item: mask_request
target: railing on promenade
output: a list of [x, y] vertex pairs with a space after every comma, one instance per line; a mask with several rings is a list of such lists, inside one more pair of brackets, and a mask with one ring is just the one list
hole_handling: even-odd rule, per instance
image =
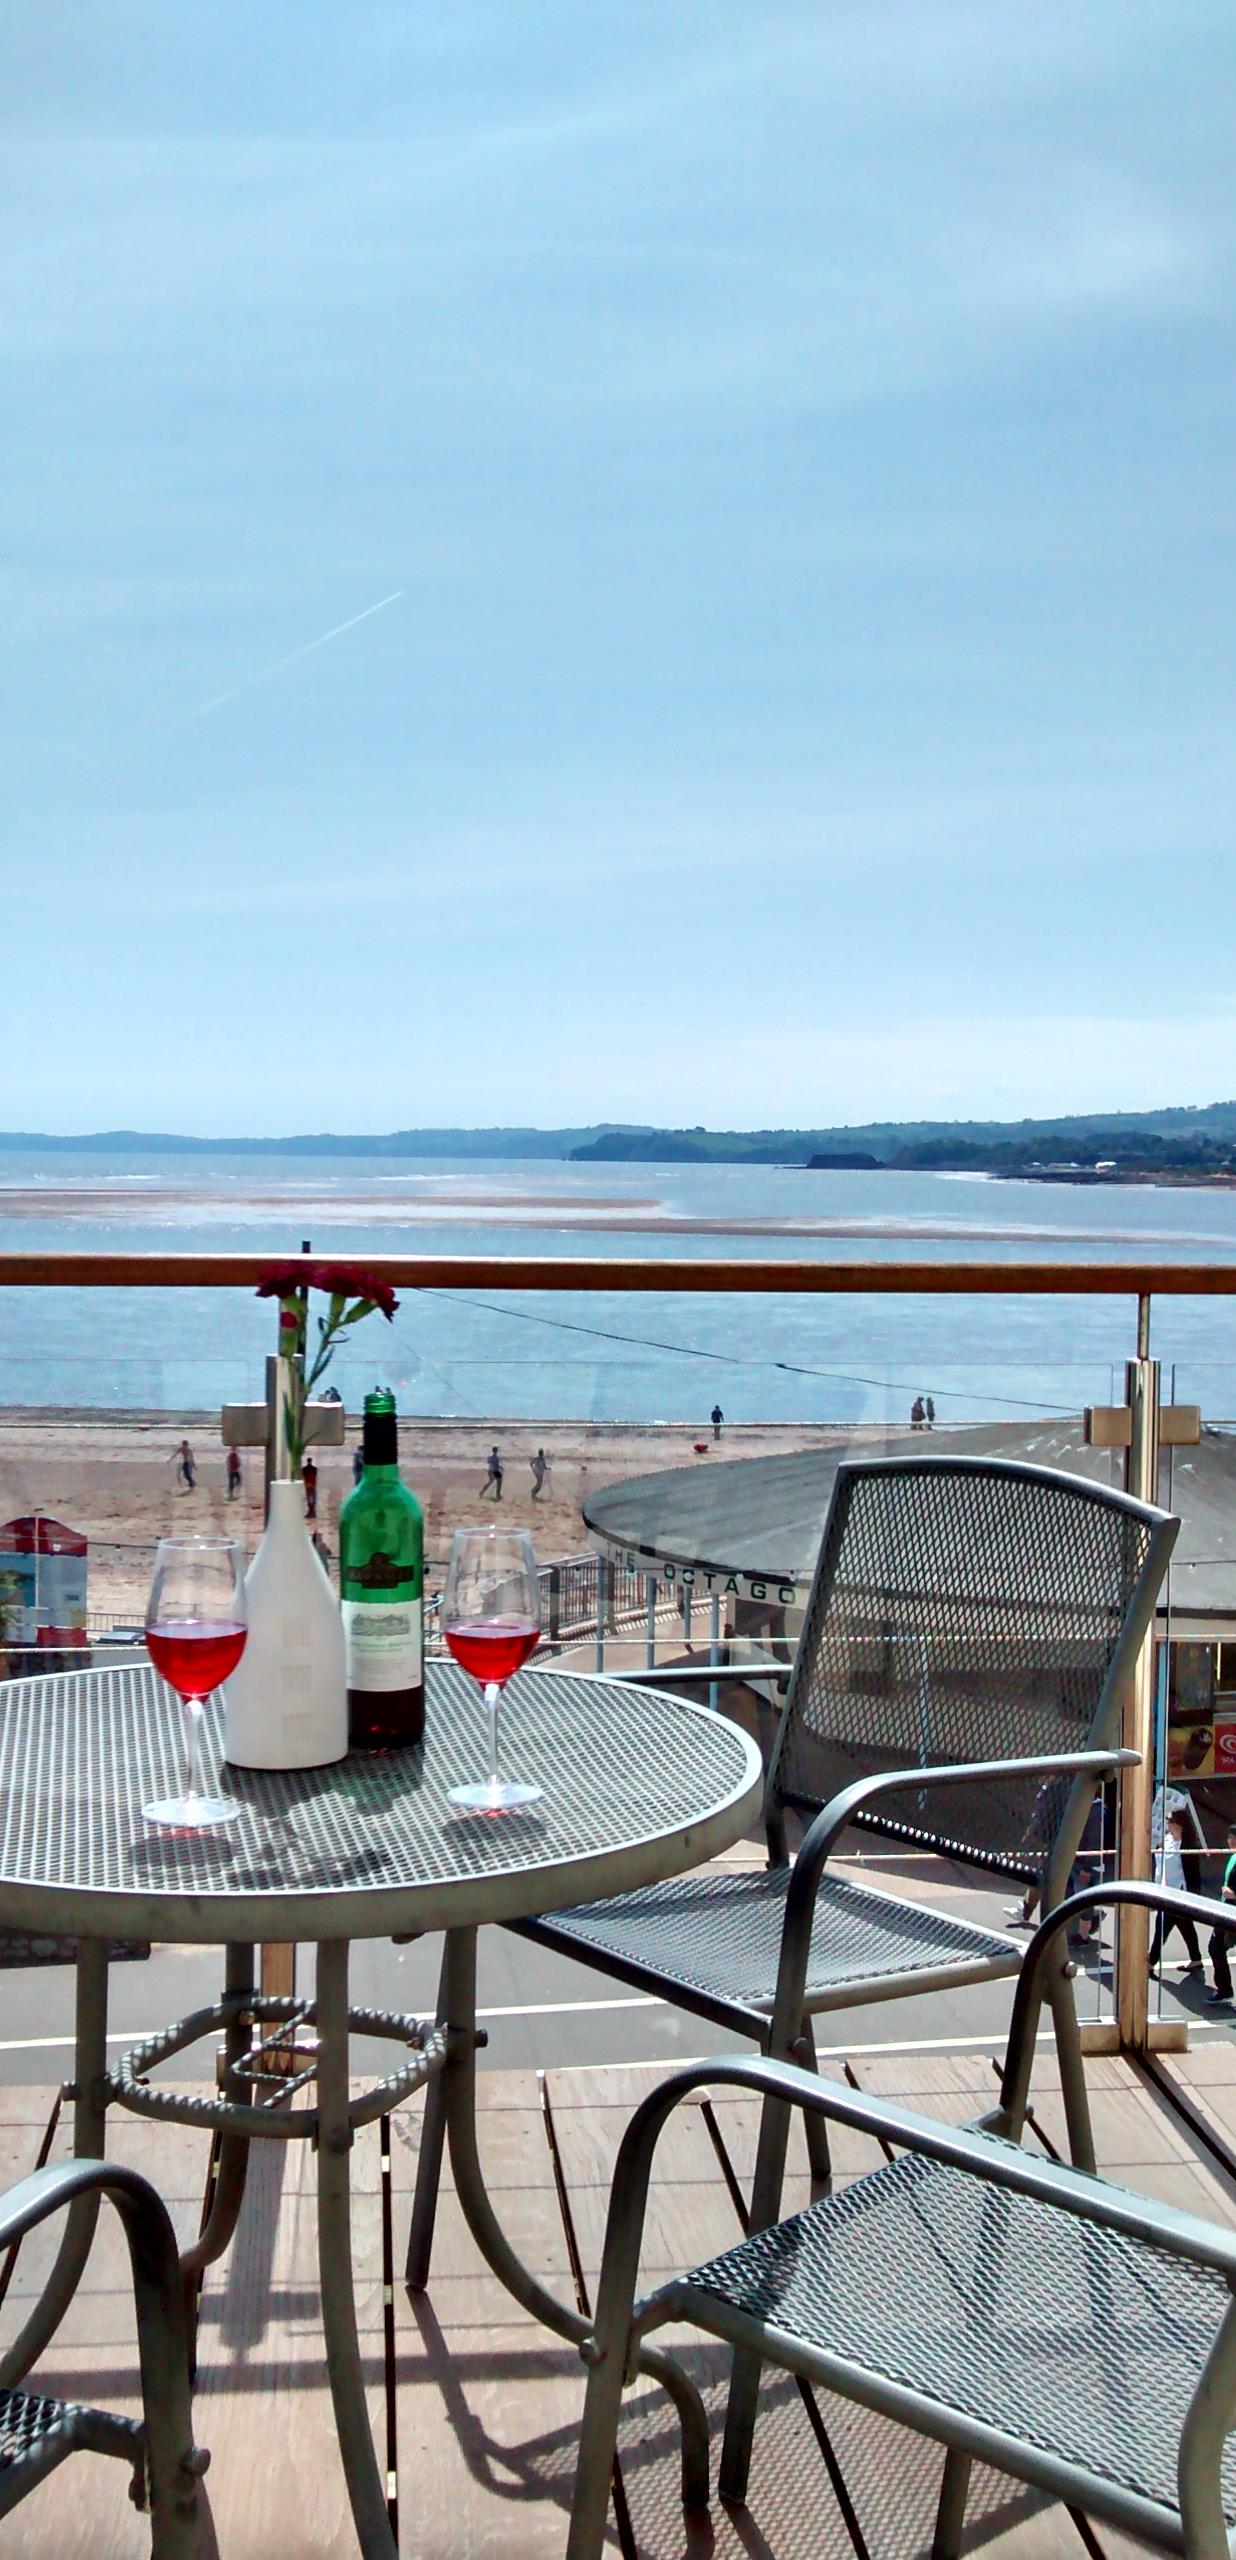
[[[1122, 1408], [1109, 1408], [1113, 1446], [1124, 1446], [1126, 1483], [1131, 1491], [1153, 1499], [1158, 1485], [1161, 1409], [1158, 1363], [1149, 1356], [1153, 1299], [1236, 1297], [1236, 1263], [1088, 1260], [841, 1261], [686, 1258], [366, 1255], [366, 1266], [398, 1289], [470, 1292], [767, 1296], [1124, 1298], [1136, 1320]], [[271, 1254], [26, 1253], [0, 1253], [0, 1289], [254, 1289], [270, 1266]], [[1149, 1873], [1154, 1742], [1154, 1642], [1149, 1637], [1130, 1690], [1123, 1739], [1140, 1754], [1140, 1767], [1127, 1775], [1120, 1795], [1119, 1874], [1133, 1879]], [[1121, 1913], [1116, 1962], [1117, 2019], [1123, 2044], [1143, 2049], [1150, 2038], [1145, 1914], [1128, 1908]], [[598, 1567], [595, 1625], [606, 1623], [605, 1567]]]

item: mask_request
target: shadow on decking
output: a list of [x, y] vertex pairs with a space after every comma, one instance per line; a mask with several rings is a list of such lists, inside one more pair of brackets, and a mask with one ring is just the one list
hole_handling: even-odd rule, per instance
[[[401, 2269], [420, 2124], [415, 2100], [391, 2120], [392, 2219], [383, 2231], [380, 2131], [366, 2128], [353, 2151], [358, 2315], [377, 2442], [390, 2448], [397, 2485], [402, 2549], [420, 2560], [561, 2560], [584, 2380], [575, 2352], [528, 2321], [481, 2265], [449, 2190], [444, 2194], [429, 2294], [414, 2300], [395, 2282], [393, 2350], [384, 2329], [383, 2261]], [[238, 2238], [202, 2290], [197, 2433], [212, 2453], [204, 2560], [355, 2560], [356, 2547], [336, 2450], [318, 2312], [313, 2155], [306, 2144], [256, 2147]], [[765, 2386], [748, 2507], [687, 2521], [680, 2506], [677, 2425], [665, 2394], [646, 2383], [628, 2395], [610, 2548], [628, 2560], [926, 2560], [943, 2457], [937, 2448], [858, 2408], [772, 2375]], [[529, 2073], [483, 2076], [481, 2143], [497, 2211], [527, 2264], [568, 2299], [596, 2281], [612, 2158], [631, 2108], [656, 2074], [637, 2067], [554, 2072], [547, 2088]], [[1225, 2040], [1165, 2065], [1187, 2092], [1195, 2123], [1184, 2122], [1129, 2065], [1098, 2059], [1089, 2066], [1101, 2160], [1114, 2176], [1202, 2213], [1230, 2216], [1233, 2189], [1205, 2147], [1204, 2131], [1236, 2126], [1236, 2057]], [[732, 2188], [749, 2177], [756, 2122], [754, 2103], [730, 2092], [680, 2111], [665, 2135], [648, 2213], [644, 2275], [649, 2283], [728, 2244], [738, 2231]], [[149, 2532], [128, 2503], [120, 2465], [75, 2458], [0, 2527], [0, 2560], [84, 2553], [92, 2560], [146, 2560]], [[122, 2242], [106, 2221], [68, 2322], [38, 2368], [45, 2387], [122, 2408], [135, 2406], [135, 2357]], [[995, 2475], [975, 2470], [967, 2543], [988, 2560], [1123, 2560], [1133, 2546]], [[889, 2052], [856, 2060], [854, 2078], [953, 2120], [977, 2113], [991, 2097], [988, 2056]], [[197, 2230], [207, 2149], [192, 2132], [128, 2119], [115, 2125], [115, 2149], [146, 2168], [165, 2194], [186, 2240]], [[52, 2093], [19, 2087], [0, 2092], [0, 2144], [6, 2181], [34, 2162], [47, 2123]], [[681, 2346], [720, 2435], [727, 2369], [719, 2346], [689, 2339]], [[42, 2237], [22, 2249], [2, 2316], [9, 2335], [47, 2270]], [[1061, 2110], [1046, 2052], [1037, 2075], [1038, 2141], [1059, 2143]], [[871, 2153], [852, 2135], [837, 2142], [839, 2178], [869, 2166]], [[809, 2192], [802, 2153], [794, 2158], [787, 2204], [801, 2204]], [[67, 2149], [68, 2124], [55, 2125], [53, 2157]]]

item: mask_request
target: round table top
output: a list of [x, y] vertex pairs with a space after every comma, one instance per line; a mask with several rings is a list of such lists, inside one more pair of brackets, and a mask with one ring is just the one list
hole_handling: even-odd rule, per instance
[[94, 1937], [125, 1935], [164, 1944], [360, 1938], [475, 1924], [548, 1912], [685, 1872], [740, 1837], [759, 1810], [763, 1780], [758, 1751], [734, 1723], [684, 1699], [603, 1676], [526, 1669], [511, 1682], [500, 1716], [504, 1772], [542, 1785], [540, 1801], [501, 1816], [467, 1813], [446, 1802], [446, 1789], [485, 1774], [486, 1716], [476, 1684], [450, 1662], [428, 1664], [425, 1743], [391, 1755], [354, 1754], [328, 1767], [296, 1773], [245, 1772], [220, 1762], [218, 1702], [208, 1706], [203, 1758], [243, 1810], [230, 1824], [197, 1835], [162, 1831], [142, 1819], [141, 1804], [177, 1791], [183, 1782], [185, 1710], [148, 1664], [0, 1683], [0, 1926]]

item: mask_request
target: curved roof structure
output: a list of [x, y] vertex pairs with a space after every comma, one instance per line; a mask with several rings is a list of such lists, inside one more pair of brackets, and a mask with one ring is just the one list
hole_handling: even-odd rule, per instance
[[[847, 1457], [867, 1455], [983, 1455], [1031, 1461], [1111, 1484], [1123, 1481], [1119, 1455], [1086, 1445], [1080, 1416], [1037, 1423], [994, 1424], [754, 1459], [728, 1459], [636, 1477], [597, 1491], [584, 1502], [584, 1519], [595, 1542], [630, 1566], [695, 1590], [785, 1606], [803, 1601], [812, 1574], [837, 1467]], [[1181, 1514], [1182, 1528], [1171, 1570], [1169, 1596], [1176, 1632], [1187, 1635], [1197, 1620], [1236, 1618], [1236, 1434], [1204, 1428], [1201, 1444], [1164, 1453], [1161, 1499]]]

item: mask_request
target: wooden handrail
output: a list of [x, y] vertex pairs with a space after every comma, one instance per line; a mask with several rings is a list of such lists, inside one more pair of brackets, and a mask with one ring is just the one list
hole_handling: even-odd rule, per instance
[[[347, 1255], [399, 1289], [744, 1294], [1198, 1296], [1236, 1296], [1236, 1263], [1185, 1263], [949, 1261], [882, 1262], [495, 1256]], [[253, 1288], [278, 1257], [271, 1254], [0, 1253], [0, 1287]]]

